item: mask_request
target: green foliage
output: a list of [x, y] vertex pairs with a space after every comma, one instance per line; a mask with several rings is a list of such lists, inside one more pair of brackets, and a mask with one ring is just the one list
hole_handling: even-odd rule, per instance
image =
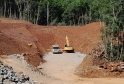
[[[124, 22], [124, 18], [121, 17], [124, 17], [123, 12], [124, 14], [124, 10], [122, 5], [124, 5], [124, 2], [121, 0], [118, 1], [114, 0], [103, 0], [105, 1], [98, 0], [94, 0], [93, 4], [94, 3], [93, 5], [92, 3], [93, 8], [91, 8], [91, 12], [92, 11], [94, 11], [93, 13], [92, 15], [96, 17], [98, 14], [99, 18], [99, 21], [101, 21], [105, 22], [106, 26], [102, 27], [101, 30], [102, 34], [101, 37], [105, 46], [107, 53], [108, 59], [111, 61], [117, 61], [121, 60], [124, 61], [123, 58], [124, 60], [124, 51], [123, 53], [124, 46], [122, 44], [124, 43], [123, 41], [119, 42], [121, 38], [122, 40], [122, 37], [123, 39], [122, 34], [118, 34], [122, 31], [123, 31], [124, 27], [123, 20]], [[98, 10], [98, 12], [95, 11], [94, 10], [94, 8]], [[119, 36], [120, 35], [122, 36]]]
[[[91, 16], [90, 16], [91, 14], [90, 9], [90, 3], [91, 5], [93, 1], [91, 0], [13, 0], [5, 1], [7, 0], [2, 0], [0, 1], [1, 5], [0, 3], [0, 9], [1, 15], [2, 17], [5, 13], [5, 17], [9, 17], [9, 15], [11, 10], [11, 14], [15, 16], [15, 18], [21, 19], [21, 17], [25, 20], [31, 21], [33, 24], [35, 19], [36, 20], [38, 17], [38, 24], [42, 25], [46, 25], [47, 21], [46, 19], [47, 17], [47, 4], [49, 1], [49, 13], [50, 11], [49, 18], [49, 24], [51, 21], [52, 23], [55, 18], [56, 20], [56, 22], [59, 23], [64, 23], [62, 22], [67, 23], [64, 25], [71, 25], [86, 24], [93, 21], [90, 20]], [[4, 3], [8, 3], [6, 5], [6, 10], [5, 7]], [[39, 15], [36, 14], [39, 13]], [[10, 8], [12, 9], [9, 9]]]
[[62, 23], [58, 23], [57, 26], [65, 26], [67, 24], [64, 22], [60, 22]]
[[122, 54], [122, 57], [121, 59], [124, 63], [124, 54]]

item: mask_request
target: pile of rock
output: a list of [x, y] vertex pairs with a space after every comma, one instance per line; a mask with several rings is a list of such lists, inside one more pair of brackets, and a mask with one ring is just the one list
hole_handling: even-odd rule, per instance
[[124, 71], [122, 65], [122, 63], [121, 62], [117, 63], [109, 62], [104, 62], [101, 66], [100, 64], [100, 68], [102, 66], [104, 69], [108, 69], [112, 72], [116, 71], [123, 72]]
[[37, 84], [35, 82], [26, 75], [22, 73], [18, 73], [14, 71], [13, 72], [13, 68], [8, 66], [2, 63], [4, 62], [0, 61], [0, 84]]

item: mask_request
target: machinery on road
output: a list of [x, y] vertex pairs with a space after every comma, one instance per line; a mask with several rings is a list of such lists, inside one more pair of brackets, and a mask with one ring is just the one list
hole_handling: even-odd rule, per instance
[[[66, 45], [64, 46], [64, 49], [59, 49], [59, 45], [58, 44], [52, 45], [52, 49], [47, 49], [47, 50], [52, 50], [53, 54], [58, 54], [64, 51], [66, 51], [67, 53], [73, 53], [74, 52], [74, 48], [72, 46], [69, 46], [69, 40], [68, 40], [68, 37], [66, 36]], [[62, 51], [60, 52], [60, 51]]]
[[57, 45], [52, 45], [52, 48], [53, 54], [59, 53], [59, 45], [55, 44]]
[[69, 41], [67, 35], [66, 37], [66, 44], [64, 48], [64, 49], [67, 53], [72, 52], [74, 52], [74, 48], [71, 46], [69, 46]]
[[58, 54], [62, 53], [64, 49], [60, 49], [58, 44], [54, 44], [56, 45], [52, 45], [52, 49], [47, 49], [49, 52], [49, 50], [53, 52], [53, 54]]

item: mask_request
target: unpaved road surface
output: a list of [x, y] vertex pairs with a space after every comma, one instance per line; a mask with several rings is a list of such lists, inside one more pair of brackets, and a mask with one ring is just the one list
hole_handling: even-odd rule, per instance
[[68, 53], [56, 54], [52, 54], [52, 52], [48, 53], [48, 54], [44, 56], [44, 58], [47, 62], [42, 64], [42, 66], [41, 64], [42, 68], [41, 72], [42, 72], [48, 76], [53, 77], [59, 79], [63, 79], [67, 80], [71, 79], [78, 78], [78, 77], [74, 75], [75, 70], [80, 64], [83, 60], [83, 58], [87, 55], [83, 54], [76, 52], [78, 53]]
[[18, 72], [22, 72], [27, 75], [32, 79], [38, 83], [36, 84], [123, 84], [123, 82], [124, 78], [82, 78], [78, 76], [74, 75], [76, 67], [79, 65], [85, 56], [85, 55], [78, 53], [71, 53], [55, 54], [50, 53], [43, 57], [48, 61], [46, 63], [42, 64], [41, 65], [42, 69], [40, 70], [45, 74], [47, 75], [45, 76], [40, 74], [33, 71], [32, 70], [30, 66], [29, 68], [29, 65], [24, 60], [20, 59], [16, 58], [18, 57], [13, 57], [4, 59], [0, 58], [0, 60], [1, 60], [6, 64], [12, 67], [13, 67], [14, 71]]

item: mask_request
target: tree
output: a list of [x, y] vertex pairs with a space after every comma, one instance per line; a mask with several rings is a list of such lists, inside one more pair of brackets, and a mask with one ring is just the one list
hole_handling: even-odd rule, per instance
[[[119, 40], [119, 35], [120, 31], [122, 31], [124, 27], [123, 28], [123, 23], [122, 23], [124, 19], [122, 18], [123, 16], [122, 12], [124, 12], [122, 9], [122, 4], [123, 4], [121, 0], [119, 2], [114, 0], [104, 0], [101, 5], [101, 1], [97, 0], [98, 1], [99, 1], [97, 5], [100, 5], [98, 9], [98, 11], [101, 11], [98, 13], [100, 17], [99, 16], [99, 20], [104, 21], [106, 24], [106, 28], [102, 29], [105, 31], [102, 31], [102, 35], [103, 33], [102, 37], [105, 39], [103, 39], [105, 43], [107, 52], [108, 52], [108, 56], [111, 61], [119, 60], [120, 59], [120, 55], [122, 56], [122, 52], [121, 50], [120, 52], [120, 50], [122, 46], [120, 45]], [[121, 53], [121, 54], [119, 53], [121, 52]], [[108, 4], [105, 4], [106, 3]]]
[[49, 25], [49, 1], [47, 4], [47, 25]]

